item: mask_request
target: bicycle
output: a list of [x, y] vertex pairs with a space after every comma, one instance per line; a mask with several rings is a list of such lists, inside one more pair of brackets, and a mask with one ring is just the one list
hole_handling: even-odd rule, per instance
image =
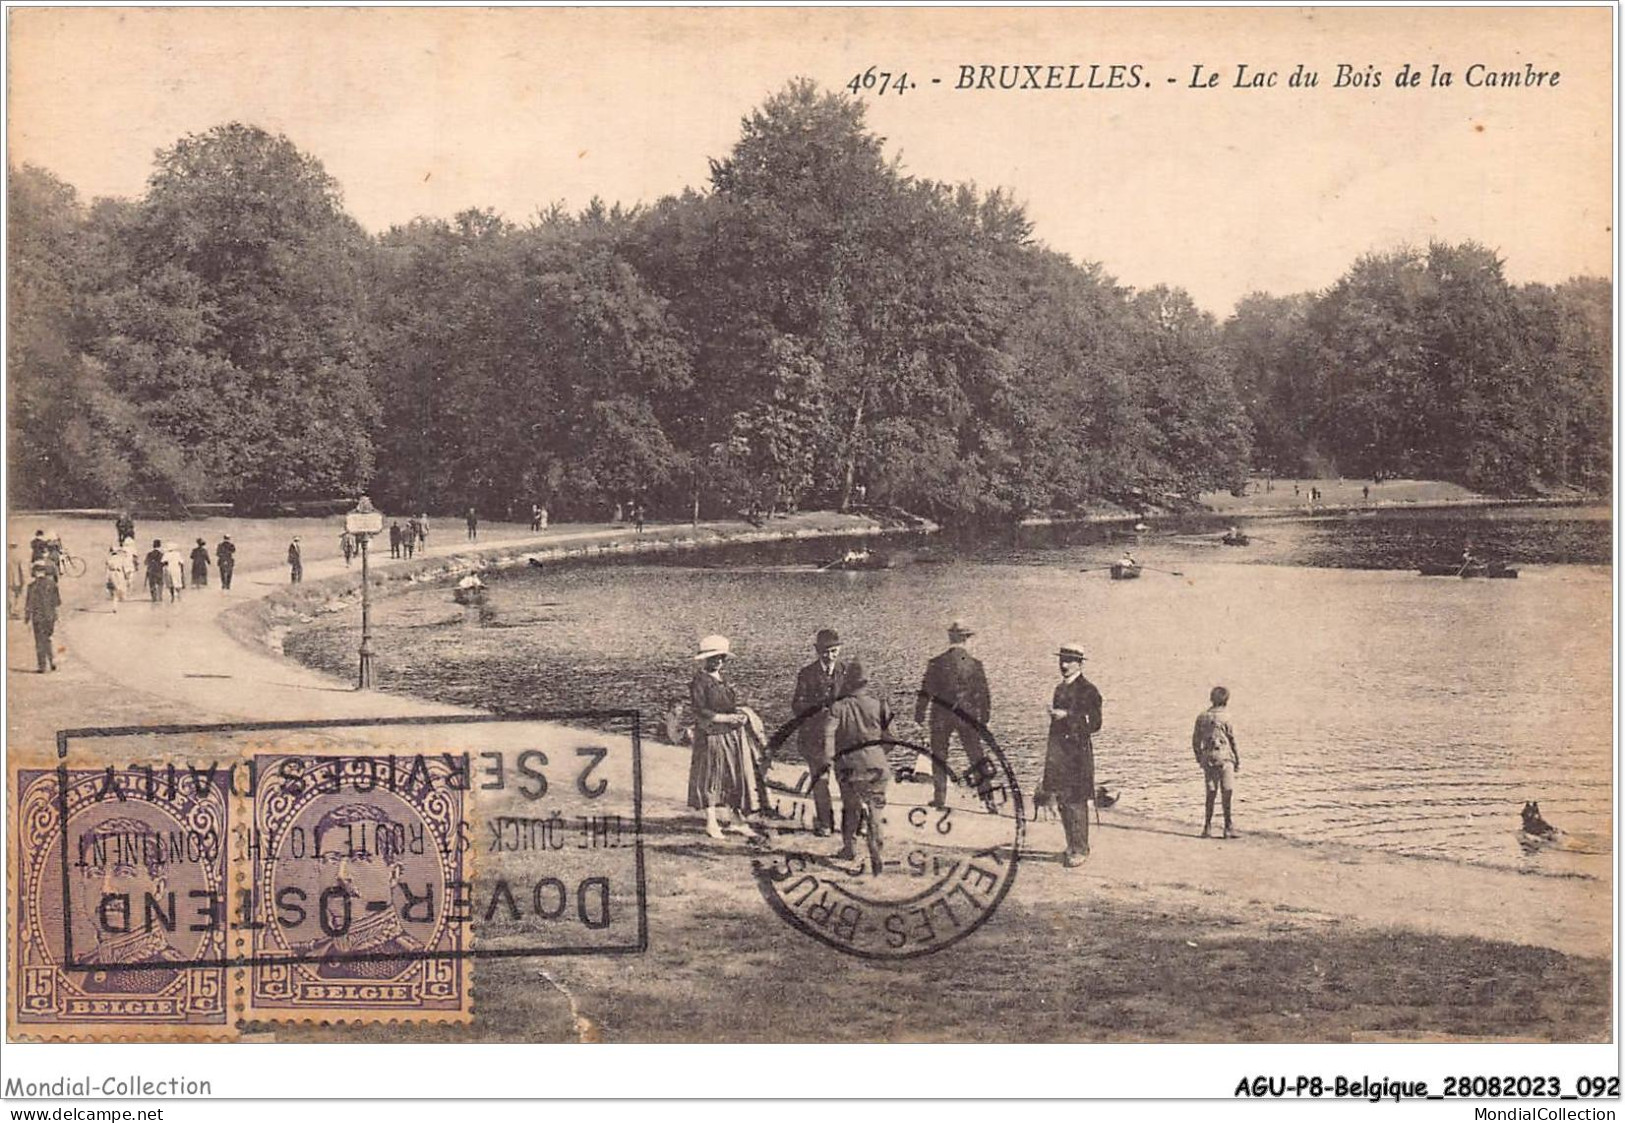
[[85, 560], [69, 553], [65, 548], [58, 557], [58, 565], [59, 571], [64, 572], [73, 577], [82, 577], [88, 568]]

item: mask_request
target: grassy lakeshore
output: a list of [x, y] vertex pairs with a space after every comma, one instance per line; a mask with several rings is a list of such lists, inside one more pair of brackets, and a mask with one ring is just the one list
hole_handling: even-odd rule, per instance
[[[1229, 843], [1204, 842], [1109, 814], [1090, 865], [1074, 873], [1053, 862], [1059, 828], [1035, 824], [1015, 888], [990, 922], [971, 937], [924, 959], [892, 964], [856, 960], [820, 946], [777, 920], [758, 894], [745, 845], [707, 840], [680, 799], [688, 754], [676, 747], [648, 745], [645, 760], [649, 952], [640, 956], [489, 960], [475, 963], [475, 1017], [469, 1027], [370, 1027], [368, 1040], [635, 1041], [1093, 1041], [1605, 1040], [1610, 1030], [1611, 990], [1607, 935], [1561, 927], [1567, 914], [1609, 915], [1607, 884], [1337, 852], [1257, 836]], [[120, 657], [117, 674], [80, 652], [130, 622], [108, 612], [96, 571], [65, 586], [61, 673], [35, 676], [27, 629], [11, 622], [7, 721], [13, 755], [49, 749], [54, 730], [70, 726], [211, 721], [253, 709], [256, 683], [230, 677], [186, 695], [140, 672], [139, 660], [226, 666], [245, 648], [213, 616], [126, 605], [146, 627], [138, 656]], [[331, 521], [210, 520], [137, 527], [140, 538], [215, 539], [226, 525], [244, 549], [236, 597], [246, 602], [286, 588], [280, 557], [291, 532], [305, 539], [311, 604], [330, 598], [344, 581]], [[258, 1025], [250, 1033], [280, 1040], [353, 1040], [346, 1026]], [[481, 547], [525, 540], [527, 528], [481, 525]], [[303, 695], [313, 713], [359, 696], [336, 691]], [[71, 546], [111, 528], [60, 520]], [[497, 947], [510, 933], [477, 924], [477, 939]], [[13, 540], [25, 543], [36, 519], [13, 521]], [[632, 537], [606, 527], [599, 545]], [[442, 519], [430, 533], [462, 535]], [[219, 590], [190, 591], [196, 605]]]

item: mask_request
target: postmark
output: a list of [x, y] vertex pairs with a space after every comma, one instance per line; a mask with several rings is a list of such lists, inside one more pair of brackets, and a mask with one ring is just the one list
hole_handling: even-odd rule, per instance
[[[838, 849], [842, 840], [819, 838], [801, 826], [809, 822], [803, 783], [778, 789], [777, 812], [799, 826], [777, 831], [752, 859], [759, 892], [775, 914], [802, 934], [843, 953], [874, 960], [905, 960], [936, 953], [971, 935], [992, 917], [1016, 879], [1025, 832], [1024, 800], [1013, 771], [989, 732], [978, 726], [982, 760], [961, 771], [916, 742], [885, 737], [846, 750], [835, 758], [830, 771], [843, 778], [842, 797], [867, 802], [875, 823], [866, 823], [848, 858]], [[921, 784], [887, 782], [864, 752], [873, 748], [894, 759], [931, 758], [948, 771], [950, 795], [944, 807], [931, 806]], [[788, 740], [782, 730], [773, 742]]]
[[61, 1040], [109, 1033], [121, 1039], [198, 1039], [232, 1034], [231, 996], [223, 915], [229, 891], [226, 850], [232, 824], [230, 795], [221, 777], [205, 777], [174, 786], [149, 784], [150, 775], [133, 768], [14, 768], [13, 905], [11, 913], [13, 1028], [19, 1036]]

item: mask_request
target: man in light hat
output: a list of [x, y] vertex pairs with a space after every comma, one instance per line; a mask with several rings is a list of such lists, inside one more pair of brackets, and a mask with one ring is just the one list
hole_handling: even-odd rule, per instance
[[826, 836], [833, 831], [833, 810], [830, 791], [830, 759], [825, 750], [824, 716], [838, 697], [848, 664], [839, 658], [842, 649], [841, 638], [834, 629], [825, 628], [818, 631], [815, 638], [816, 659], [798, 671], [792, 702], [792, 710], [797, 722], [798, 745], [811, 775], [815, 814], [814, 835], [821, 837]]
[[53, 636], [61, 600], [54, 569], [45, 559], [32, 562], [31, 569], [32, 580], [25, 595], [24, 617], [30, 624], [34, 635], [38, 669], [41, 674], [57, 669], [54, 659]]
[[[974, 633], [963, 620], [956, 619], [948, 627], [949, 648], [929, 661], [917, 698], [915, 722], [928, 724], [932, 761], [934, 793], [932, 807], [945, 807], [948, 778], [948, 754], [951, 737], [957, 733], [971, 766], [971, 776], [981, 776], [985, 768], [981, 737], [990, 716], [990, 692], [982, 663], [968, 653], [965, 643]], [[984, 801], [993, 810], [990, 800], [984, 795]]]
[[1061, 817], [1066, 843], [1063, 863], [1068, 867], [1080, 866], [1090, 853], [1088, 805], [1095, 792], [1092, 734], [1102, 726], [1102, 698], [1096, 687], [1081, 675], [1086, 656], [1080, 643], [1064, 643], [1056, 653], [1062, 678], [1053, 693], [1045, 767], [1037, 799], [1054, 802]]

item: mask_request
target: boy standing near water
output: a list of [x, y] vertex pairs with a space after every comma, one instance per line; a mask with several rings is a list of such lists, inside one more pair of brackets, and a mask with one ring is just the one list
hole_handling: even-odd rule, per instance
[[1216, 794], [1222, 794], [1225, 839], [1238, 838], [1232, 819], [1232, 800], [1235, 776], [1241, 769], [1234, 731], [1226, 710], [1230, 692], [1224, 686], [1215, 686], [1210, 693], [1211, 706], [1197, 717], [1192, 736], [1193, 752], [1204, 773], [1205, 785], [1205, 814], [1202, 838], [1210, 837]]

